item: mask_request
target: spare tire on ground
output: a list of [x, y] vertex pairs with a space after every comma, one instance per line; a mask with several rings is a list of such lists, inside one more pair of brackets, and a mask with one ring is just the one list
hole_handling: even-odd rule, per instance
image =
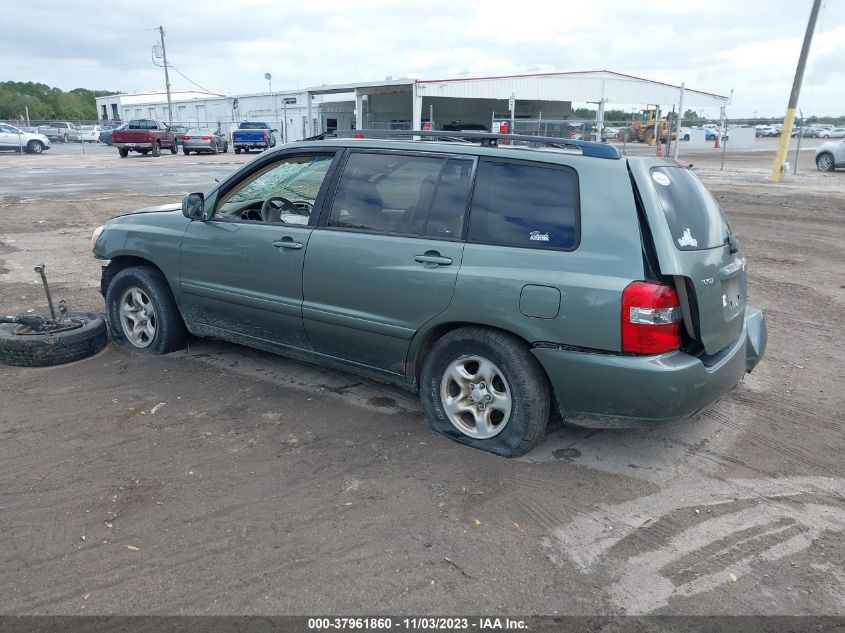
[[103, 349], [108, 343], [107, 327], [103, 318], [98, 314], [83, 312], [69, 312], [67, 317], [82, 320], [82, 326], [54, 332], [21, 334], [18, 325], [10, 323], [0, 324], [0, 362], [9, 365], [27, 367], [49, 366], [67, 363], [88, 357]]

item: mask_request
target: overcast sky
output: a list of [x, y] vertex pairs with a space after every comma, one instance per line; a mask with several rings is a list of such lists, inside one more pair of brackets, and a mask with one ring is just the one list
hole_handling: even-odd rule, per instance
[[[79, 87], [125, 91], [156, 91], [164, 89], [163, 71], [151, 63], [151, 46], [158, 41], [157, 25], [165, 26], [168, 61], [203, 88], [226, 94], [266, 91], [265, 71], [272, 73], [274, 90], [323, 84], [381, 80], [388, 77], [442, 78], [468, 72], [472, 75], [515, 73], [540, 69], [568, 71], [607, 69], [726, 95], [735, 90], [728, 116], [783, 116], [812, 0], [590, 0], [586, 2], [427, 0], [408, 2], [352, 0], [231, 0], [146, 0], [142, 2], [39, 0], [35, 2], [3, 3], [0, 48], [0, 79], [40, 82], [66, 89]], [[825, 0], [820, 14], [799, 104], [805, 115], [845, 115], [845, 0]], [[172, 90], [191, 90], [197, 87], [175, 72], [171, 73]]]

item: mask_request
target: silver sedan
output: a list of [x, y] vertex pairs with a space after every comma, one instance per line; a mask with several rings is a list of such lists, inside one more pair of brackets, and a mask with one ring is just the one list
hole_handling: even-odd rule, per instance
[[221, 151], [227, 153], [229, 144], [227, 137], [221, 131], [214, 131], [207, 129], [190, 129], [181, 137], [183, 154], [187, 155], [191, 152], [208, 152], [216, 154]]

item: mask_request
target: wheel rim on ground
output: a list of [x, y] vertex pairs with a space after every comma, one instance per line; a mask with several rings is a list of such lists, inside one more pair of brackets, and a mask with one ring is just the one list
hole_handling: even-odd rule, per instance
[[131, 287], [123, 293], [120, 301], [119, 314], [121, 324], [124, 334], [132, 345], [139, 348], [145, 348], [153, 342], [156, 333], [157, 323], [155, 309], [148, 295], [141, 289], [137, 287]]
[[474, 439], [489, 439], [499, 434], [507, 425], [510, 419], [513, 404], [511, 390], [501, 369], [488, 359], [475, 355], [464, 355], [451, 362], [444, 372], [441, 380], [440, 393], [442, 406], [452, 425], [462, 433]]

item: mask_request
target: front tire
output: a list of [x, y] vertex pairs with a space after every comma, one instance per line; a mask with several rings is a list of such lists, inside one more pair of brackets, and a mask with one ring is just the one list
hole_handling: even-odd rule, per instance
[[829, 153], [826, 152], [819, 155], [816, 159], [817, 168], [821, 171], [826, 172], [831, 172], [835, 170], [835, 162], [833, 156]]
[[152, 354], [165, 354], [184, 348], [186, 334], [185, 327], [168, 284], [160, 272], [150, 267], [129, 267], [116, 274], [109, 284], [106, 293], [107, 320], [112, 337], [119, 344]]
[[158, 142], [154, 142], [152, 148], [152, 156], [155, 157], [159, 157], [161, 154], [161, 147], [159, 143]]
[[26, 149], [27, 152], [33, 154], [40, 154], [44, 151], [44, 146], [42, 142], [37, 140], [32, 140], [27, 144]]
[[170, 153], [174, 155], [178, 153], [178, 144], [174, 142], [174, 143], [170, 148]]
[[550, 413], [550, 393], [545, 373], [537, 360], [531, 355], [523, 341], [505, 332], [479, 327], [463, 327], [450, 332], [435, 343], [424, 361], [420, 378], [420, 395], [427, 421], [433, 430], [460, 443], [506, 457], [520, 456], [533, 448], [544, 436]]

